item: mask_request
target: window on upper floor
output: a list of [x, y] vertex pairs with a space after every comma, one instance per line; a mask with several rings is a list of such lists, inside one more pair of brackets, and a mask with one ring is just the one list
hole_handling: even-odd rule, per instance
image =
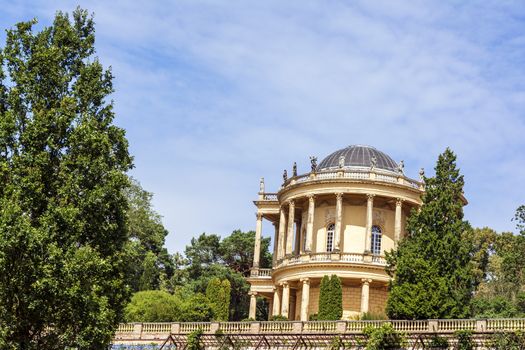
[[378, 226], [374, 225], [373, 227], [372, 225], [372, 231], [371, 250], [372, 254], [376, 255], [380, 255], [381, 251], [381, 247], [382, 233], [381, 228]]
[[330, 224], [327, 228], [326, 243], [326, 251], [328, 252], [332, 252], [333, 250], [333, 242], [334, 238], [335, 226], [334, 224]]

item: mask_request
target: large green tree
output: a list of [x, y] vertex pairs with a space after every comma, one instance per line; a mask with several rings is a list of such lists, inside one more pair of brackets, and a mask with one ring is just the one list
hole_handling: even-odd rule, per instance
[[389, 270], [393, 278], [387, 304], [387, 313], [390, 318], [399, 319], [460, 318], [469, 315], [471, 298], [476, 282], [473, 259], [474, 248], [471, 241], [467, 239], [471, 228], [468, 222], [463, 219], [463, 192], [464, 180], [456, 166], [456, 156], [449, 148], [439, 156], [435, 170], [435, 177], [425, 178], [426, 190], [422, 197], [422, 205], [419, 211], [414, 209], [407, 223], [408, 237], [400, 242], [397, 250], [387, 255]]
[[107, 347], [117, 323], [121, 319], [128, 294], [126, 287], [124, 245], [128, 240], [126, 220], [127, 202], [123, 191], [130, 185], [126, 173], [132, 164], [124, 131], [113, 124], [113, 104], [107, 97], [113, 92], [111, 71], [105, 69], [94, 55], [95, 34], [93, 21], [86, 11], [76, 9], [71, 17], [58, 12], [52, 25], [39, 31], [34, 30], [35, 20], [18, 24], [7, 32], [6, 44], [0, 52], [0, 246], [0, 349], [63, 349], [67, 347], [86, 349], [101, 349]]
[[129, 284], [133, 291], [158, 289], [162, 287], [167, 290], [171, 290], [170, 286], [168, 282], [173, 276], [175, 272], [175, 262], [169, 255], [167, 250], [164, 246], [166, 236], [168, 232], [164, 227], [161, 220], [161, 216], [153, 210], [151, 202], [153, 195], [142, 188], [139, 182], [132, 178], [130, 187], [126, 189], [125, 195], [129, 205], [127, 212], [127, 219], [129, 234], [129, 239], [125, 248], [128, 254]]

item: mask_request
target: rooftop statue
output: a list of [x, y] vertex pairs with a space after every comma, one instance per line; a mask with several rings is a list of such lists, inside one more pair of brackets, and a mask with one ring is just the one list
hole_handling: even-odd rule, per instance
[[283, 173], [283, 182], [286, 182], [288, 180], [288, 176], [286, 168]]
[[404, 174], [404, 162], [402, 159], [399, 163], [397, 170], [400, 174]]
[[313, 156], [310, 156], [311, 166], [311, 172], [316, 172], [317, 170], [317, 157]]
[[265, 192], [265, 188], [264, 177], [261, 177], [260, 182], [260, 188], [259, 193], [263, 193]]
[[371, 166], [370, 165], [371, 170], [374, 170], [376, 168], [377, 164], [377, 157], [374, 155], [373, 155], [370, 160]]
[[297, 176], [297, 166], [296, 162], [293, 163], [292, 176], [295, 177]]
[[339, 168], [342, 169], [344, 167], [345, 163], [345, 156], [340, 156], [339, 159]]

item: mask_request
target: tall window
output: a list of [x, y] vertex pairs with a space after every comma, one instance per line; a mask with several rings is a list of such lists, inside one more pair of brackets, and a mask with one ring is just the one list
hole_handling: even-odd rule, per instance
[[375, 226], [372, 226], [372, 231], [371, 250], [372, 254], [377, 255], [381, 254], [381, 243], [382, 235], [381, 228], [378, 226], [373, 225]]
[[335, 225], [334, 224], [330, 224], [327, 228], [326, 250], [328, 252], [329, 252], [333, 251], [333, 241], [334, 237]]

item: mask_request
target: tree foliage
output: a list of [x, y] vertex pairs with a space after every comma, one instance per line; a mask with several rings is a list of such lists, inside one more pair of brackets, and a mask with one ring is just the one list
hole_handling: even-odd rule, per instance
[[95, 33], [93, 20], [86, 11], [78, 9], [71, 16], [58, 12], [51, 26], [35, 32], [36, 20], [20, 23], [8, 30], [5, 46], [0, 52], [0, 209], [0, 340], [4, 349], [61, 349], [68, 347], [90, 349], [106, 347], [118, 322], [122, 317], [124, 304], [128, 297], [126, 283], [124, 245], [128, 239], [126, 220], [127, 202], [123, 192], [130, 185], [126, 173], [132, 164], [123, 130], [113, 125], [113, 107], [107, 96], [113, 92], [111, 71], [105, 70], [94, 54]]
[[492, 230], [484, 229], [491, 237], [490, 239], [491, 243], [488, 249], [489, 253], [486, 277], [480, 284], [473, 299], [472, 306], [472, 315], [476, 317], [525, 317], [525, 256], [523, 253], [525, 250], [525, 233], [523, 225], [525, 222], [525, 217], [523, 213], [525, 207], [522, 206], [517, 209], [515, 216], [516, 226], [519, 231], [516, 235], [510, 232], [499, 234]]
[[422, 198], [423, 203], [419, 211], [413, 211], [407, 223], [408, 237], [400, 242], [397, 250], [387, 255], [389, 271], [393, 278], [387, 303], [387, 313], [390, 318], [403, 319], [459, 318], [469, 316], [470, 301], [476, 282], [473, 259], [475, 248], [467, 238], [471, 227], [463, 218], [463, 202], [462, 198], [464, 181], [456, 166], [456, 155], [448, 148], [438, 159], [434, 177], [425, 178], [426, 190]]
[[136, 292], [133, 296], [132, 296], [130, 303], [125, 307], [125, 320], [128, 322], [171, 322], [176, 320], [179, 316], [182, 310], [182, 304], [179, 299], [167, 292], [158, 290]]
[[164, 227], [161, 220], [161, 216], [153, 210], [151, 202], [153, 195], [142, 188], [139, 182], [131, 177], [130, 185], [124, 192], [129, 205], [127, 212], [127, 219], [129, 235], [129, 239], [125, 248], [128, 254], [129, 281], [128, 282], [133, 291], [158, 289], [163, 288], [167, 290], [171, 290], [169, 281], [175, 275], [174, 261], [164, 246], [166, 236], [168, 232]]
[[230, 283], [227, 279], [221, 280], [215, 277], [210, 280], [207, 287], [206, 291], [206, 295], [211, 305], [213, 312], [213, 319], [216, 321], [228, 321], [229, 314], [231, 287]]
[[319, 304], [319, 309], [317, 317], [318, 320], [341, 320], [343, 308], [342, 305], [342, 289], [341, 282], [338, 276], [334, 275], [330, 276], [325, 275], [322, 280], [320, 285]]

